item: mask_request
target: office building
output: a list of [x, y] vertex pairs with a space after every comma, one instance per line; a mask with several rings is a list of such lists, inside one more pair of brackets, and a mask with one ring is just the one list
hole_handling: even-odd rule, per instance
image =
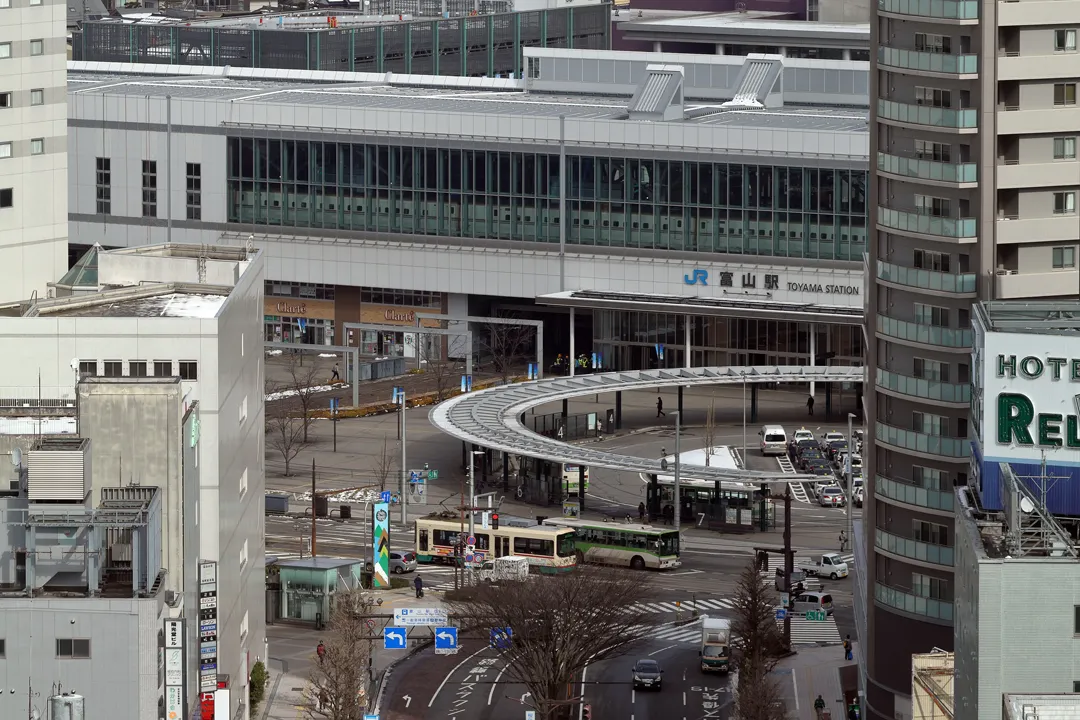
[[66, 62], [66, 4], [49, 0], [7, 0], [0, 4], [0, 266], [8, 270], [0, 290], [0, 302], [37, 296], [44, 297], [47, 283], [56, 279], [67, 268], [67, 98], [65, 88]]
[[[71, 78], [73, 157], [114, 162], [109, 213], [96, 208], [92, 176], [73, 174], [71, 220], [83, 242], [136, 247], [148, 242], [245, 243], [250, 239], [266, 253], [268, 285], [264, 337], [355, 345], [398, 355], [402, 333], [347, 335], [344, 323], [367, 322], [414, 327], [419, 311], [482, 315], [502, 309], [549, 323], [547, 356], [567, 351], [568, 309], [576, 307], [577, 352], [598, 352], [607, 368], [741, 364], [860, 363], [866, 214], [866, 63], [757, 56], [747, 58], [527, 49], [527, 78], [388, 78], [381, 75], [307, 74], [285, 81], [262, 71], [217, 68], [191, 69], [200, 80], [140, 73], [102, 78], [76, 62]], [[143, 189], [166, 184], [198, 183], [185, 204], [146, 206]], [[172, 127], [167, 118], [190, 118]]]
[[[197, 532], [197, 561], [217, 567], [217, 661], [208, 684], [228, 677], [230, 707], [217, 712], [233, 718], [246, 694], [249, 664], [265, 655], [263, 536], [263, 420], [262, 319], [263, 261], [261, 253], [246, 247], [190, 246], [175, 244], [96, 252], [98, 291], [0, 307], [0, 344], [18, 350], [0, 358], [0, 372], [10, 393], [40, 387], [31, 397], [79, 398], [80, 413], [85, 403], [87, 416], [80, 420], [79, 434], [92, 439], [102, 451], [88, 506], [112, 486], [155, 485], [162, 488], [157, 502], [170, 510], [154, 556], [159, 567], [169, 567], [162, 586], [184, 596], [186, 631], [193, 640], [199, 605], [193, 590], [196, 572], [191, 568], [192, 543], [176, 538]], [[199, 463], [198, 498], [190, 502], [176, 493], [182, 459], [194, 450], [188, 461]], [[162, 446], [157, 436], [137, 442], [140, 424], [155, 425], [176, 442]], [[180, 424], [197, 402], [197, 423]], [[86, 266], [76, 269], [82, 281], [91, 282]], [[79, 285], [79, 279], [65, 278], [56, 285]], [[176, 378], [175, 393], [160, 383]], [[180, 527], [197, 521], [196, 528]]]

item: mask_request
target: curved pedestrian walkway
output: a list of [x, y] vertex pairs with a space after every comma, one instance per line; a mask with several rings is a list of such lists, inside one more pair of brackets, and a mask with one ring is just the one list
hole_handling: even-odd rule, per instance
[[[531, 408], [551, 402], [587, 395], [668, 387], [786, 383], [830, 383], [863, 382], [863, 367], [811, 366], [750, 366], [671, 369], [606, 373], [547, 379], [498, 387], [458, 396], [435, 406], [428, 415], [432, 424], [453, 437], [485, 448], [562, 463], [581, 464], [635, 473], [657, 474], [663, 472], [660, 459], [635, 457], [567, 443], [535, 433], [522, 423], [522, 415]], [[780, 473], [735, 470], [713, 467], [681, 465], [681, 475], [686, 478], [720, 481], [790, 481], [803, 476]]]

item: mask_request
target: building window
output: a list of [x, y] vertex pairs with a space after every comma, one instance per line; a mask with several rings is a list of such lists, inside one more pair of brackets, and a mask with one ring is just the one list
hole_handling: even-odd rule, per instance
[[100, 157], [96, 159], [96, 213], [106, 215], [111, 214], [111, 159]]
[[191, 380], [193, 381], [198, 379], [197, 362], [195, 361], [179, 361], [179, 376], [184, 380]]
[[0, 159], [11, 158], [13, 153], [12, 147], [12, 142], [7, 141], [5, 142], [0, 142]]
[[239, 409], [239, 424], [242, 425], [246, 421], [248, 414], [248, 399], [246, 395], [240, 404]]
[[37, 155], [44, 154], [45, 150], [44, 142], [44, 138], [35, 138], [30, 140], [30, 149], [31, 155]]
[[949, 382], [949, 365], [938, 361], [916, 357], [914, 360], [914, 377], [927, 380], [934, 382]]
[[920, 33], [915, 33], [914, 40], [915, 50], [921, 52], [940, 53], [951, 54], [951, 37], [934, 34]]
[[79, 373], [80, 377], [92, 377], [97, 375], [97, 360], [80, 360], [79, 365]]
[[1067, 269], [1075, 267], [1075, 246], [1065, 246], [1063, 247], [1056, 247], [1052, 249], [1053, 269]]
[[1054, 35], [1054, 46], [1055, 52], [1073, 52], [1077, 50], [1076, 39], [1076, 29], [1056, 29]]
[[154, 361], [154, 377], [170, 377], [173, 375], [172, 370], [172, 361]]
[[1080, 681], [1074, 681], [1073, 684], [1073, 692], [1076, 693], [1080, 693]]
[[104, 361], [104, 377], [123, 377], [122, 369], [123, 365], [122, 361]]
[[12, 92], [0, 92], [0, 108], [9, 108], [13, 107], [12, 98]]
[[11, 7], [10, 2], [12, 1], [10, 0], [0, 0], [0, 9], [7, 9]]
[[943, 253], [917, 249], [913, 253], [914, 268], [923, 269], [946, 273], [950, 272], [950, 255]]
[[42, 5], [43, 1], [44, 0], [30, 0], [29, 2], [30, 6], [38, 6]]
[[946, 472], [936, 469], [919, 466], [912, 466], [912, 477], [913, 483], [927, 490], [941, 491], [947, 484]]
[[947, 580], [936, 578], [930, 576], [917, 573], [912, 573], [912, 590], [913, 594], [926, 598], [941, 600], [946, 600]]
[[952, 107], [951, 96], [951, 90], [929, 87], [915, 86], [915, 99], [917, 105], [922, 105], [943, 108], [948, 108]]
[[1075, 204], [1075, 197], [1076, 193], [1073, 191], [1054, 192], [1054, 214], [1070, 214], [1074, 213], [1076, 209]]
[[30, 92], [30, 104], [33, 106], [39, 106], [44, 104], [44, 89], [32, 89]]
[[945, 417], [932, 414], [915, 411], [913, 414], [913, 430], [924, 434], [942, 437], [948, 436], [949, 419]]
[[528, 77], [531, 79], [540, 79], [541, 67], [540, 58], [533, 58], [531, 57], [527, 59], [528, 61]]
[[6, 658], [6, 639], [0, 639], [0, 658]]
[[0, 45], [0, 60], [4, 59], [8, 59], [12, 57], [12, 42], [2, 42]]
[[0, 188], [0, 209], [13, 207], [13, 189], [9, 188]]
[[919, 520], [913, 520], [913, 539], [922, 542], [942, 546], [948, 546], [948, 530], [947, 526], [937, 524]]
[[147, 377], [147, 365], [146, 361], [130, 361], [129, 366], [129, 377]]
[[41, 39], [32, 39], [30, 42], [30, 56], [40, 56], [44, 54], [44, 41]]
[[187, 213], [187, 219], [192, 220], [201, 220], [201, 164], [186, 163]]
[[951, 208], [949, 199], [917, 194], [915, 196], [915, 211], [920, 214], [929, 215], [937, 217], [949, 217]]
[[938, 327], [949, 327], [949, 309], [920, 303], [915, 303], [914, 306], [915, 323], [921, 325], [930, 325]]
[[1076, 159], [1076, 137], [1058, 137], [1053, 139], [1053, 147], [1054, 159]]
[[239, 494], [241, 497], [247, 492], [248, 486], [248, 470], [249, 469], [245, 468], [242, 473], [240, 477], [239, 488]]
[[157, 217], [157, 172], [156, 161], [143, 160], [142, 163], [142, 217]]
[[1080, 635], [1080, 605], [1076, 605], [1074, 608], [1074, 634]]
[[245, 539], [242, 546], [240, 554], [240, 569], [242, 570], [246, 565], [248, 561], [248, 541], [249, 540]]
[[1070, 106], [1076, 104], [1076, 83], [1056, 83], [1054, 86], [1054, 104], [1057, 106]]
[[85, 659], [90, 658], [90, 639], [62, 639], [58, 638], [56, 641], [56, 657], [70, 659]]
[[248, 632], [249, 620], [249, 614], [246, 610], [240, 624], [240, 638], [242, 643], [246, 637]]

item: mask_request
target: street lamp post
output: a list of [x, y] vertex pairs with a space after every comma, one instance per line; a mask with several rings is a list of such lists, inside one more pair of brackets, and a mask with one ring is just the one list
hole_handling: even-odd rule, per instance
[[746, 397], [746, 378], [745, 371], [741, 372], [743, 381], [742, 386], [743, 394], [742, 403], [743, 407], [742, 426], [742, 454], [743, 470], [747, 469], [748, 465], [746, 460], [747, 454], [747, 420]]
[[674, 477], [674, 528], [677, 533], [680, 529], [681, 499], [680, 485], [681, 445], [681, 419], [680, 414], [677, 410], [674, 414], [676, 431], [675, 438]]
[[475, 536], [475, 521], [473, 509], [476, 507], [475, 498], [475, 485], [474, 456], [479, 455], [484, 455], [486, 451], [480, 450], [472, 450], [469, 455], [469, 464], [468, 468], [469, 480], [469, 509], [468, 513], [469, 521], [469, 536]]
[[401, 456], [400, 463], [400, 521], [403, 525], [407, 525], [407, 506], [406, 495], [408, 471], [406, 461], [406, 409], [407, 405], [404, 387], [400, 387], [398, 392], [401, 407], [400, 414], [401, 445], [400, 452]]

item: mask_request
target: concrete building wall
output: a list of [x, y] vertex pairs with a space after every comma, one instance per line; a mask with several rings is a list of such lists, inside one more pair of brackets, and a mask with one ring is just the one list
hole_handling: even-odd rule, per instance
[[[144, 720], [157, 717], [160, 682], [158, 641], [165, 607], [159, 594], [158, 598], [142, 599], [33, 598], [0, 598], [0, 638], [4, 638], [6, 651], [0, 659], [0, 681], [5, 689], [16, 689], [0, 696], [0, 716], [7, 718], [25, 717], [27, 711], [27, 681], [29, 677], [34, 695], [32, 703], [44, 717], [47, 698], [58, 682], [66, 692], [76, 692], [86, 698], [86, 720]], [[57, 658], [57, 639], [90, 639], [90, 659]]]
[[57, 280], [67, 268], [67, 178], [66, 3], [55, 0], [13, 0], [0, 11], [0, 44], [10, 56], [0, 60], [0, 94], [5, 94], [7, 107], [0, 108], [0, 197], [11, 191], [11, 206], [0, 205], [0, 266], [8, 270], [0, 287], [0, 302], [22, 300], [35, 293], [44, 298], [47, 283]]

